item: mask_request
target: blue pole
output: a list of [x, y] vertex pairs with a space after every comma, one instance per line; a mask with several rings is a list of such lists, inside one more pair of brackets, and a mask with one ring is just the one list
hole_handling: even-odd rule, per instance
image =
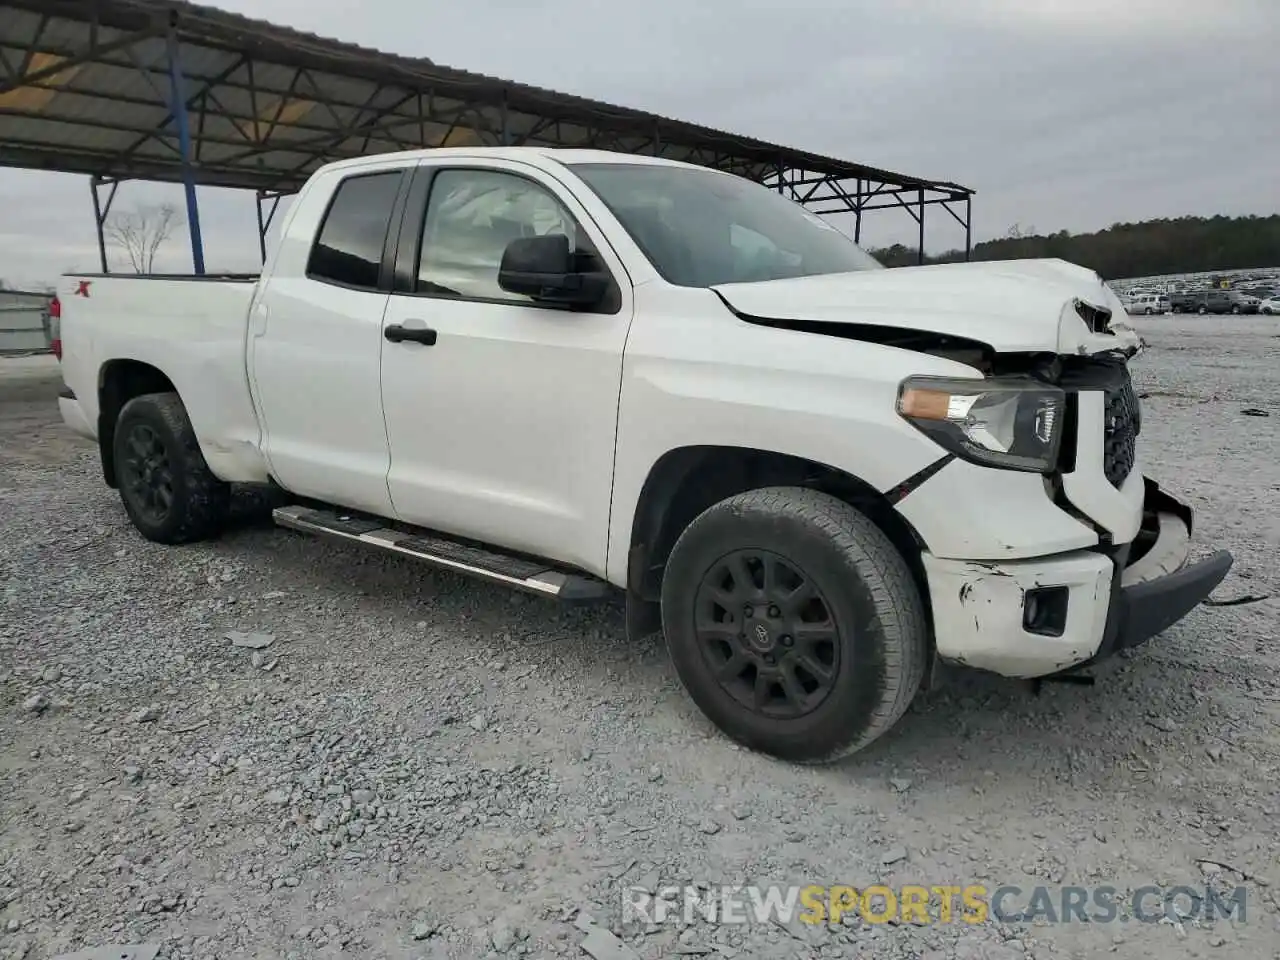
[[186, 200], [188, 226], [194, 271], [198, 275], [205, 275], [202, 239], [192, 161], [192, 151], [182, 72], [179, 60], [179, 48], [176, 36], [171, 30], [168, 36], [168, 56], [173, 104], [172, 111], [177, 127]]

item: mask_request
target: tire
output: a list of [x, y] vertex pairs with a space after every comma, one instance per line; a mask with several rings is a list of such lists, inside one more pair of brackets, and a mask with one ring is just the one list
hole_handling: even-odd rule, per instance
[[1241, 309], [1237, 306], [1233, 306], [1231, 309], [1231, 313], [1234, 315], [1238, 315], [1241, 313]]
[[[736, 495], [705, 510], [679, 537], [666, 564], [661, 600], [664, 634], [678, 675], [698, 708], [729, 737], [750, 748], [792, 762], [825, 764], [862, 749], [891, 728], [907, 709], [921, 685], [928, 648], [928, 629], [923, 602], [907, 563], [883, 532], [860, 511], [826, 494], [805, 488], [771, 487]], [[798, 576], [815, 588], [820, 600], [792, 605], [777, 591], [778, 610], [770, 609], [759, 570], [749, 570], [754, 580], [744, 591], [728, 569], [755, 554], [771, 561], [775, 585], [794, 586]], [[789, 701], [781, 681], [764, 683], [771, 700], [763, 710], [750, 703], [763, 671], [782, 677], [785, 663], [792, 691], [806, 695]], [[810, 642], [788, 642], [788, 628], [810, 627]], [[820, 609], [831, 627], [820, 642], [821, 625], [798, 615], [816, 616]], [[697, 629], [700, 609], [705, 621], [718, 619], [712, 636]], [[760, 607], [749, 615], [737, 598], [745, 591]], [[731, 661], [726, 684], [717, 679], [716, 665]], [[824, 692], [822, 678], [798, 660], [826, 670], [829, 681]]]
[[[163, 544], [182, 544], [216, 537], [225, 526], [230, 504], [230, 486], [212, 474], [203, 456], [183, 404], [176, 393], [157, 393], [138, 396], [125, 403], [117, 420], [113, 444], [117, 480], [124, 508], [134, 526], [146, 539]], [[164, 490], [168, 489], [166, 508]]]
[[1207, 308], [1203, 306], [1200, 306], [1197, 311], [1198, 314], [1203, 315], [1207, 314]]
[[1152, 308], [1148, 307], [1147, 307], [1144, 312], [1146, 316], [1151, 316], [1153, 312]]

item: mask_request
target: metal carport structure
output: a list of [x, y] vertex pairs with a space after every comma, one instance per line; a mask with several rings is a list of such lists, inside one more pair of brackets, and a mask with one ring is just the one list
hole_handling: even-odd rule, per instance
[[926, 208], [939, 205], [965, 229], [966, 258], [971, 250], [972, 190], [958, 184], [908, 176], [618, 106], [352, 45], [181, 0], [0, 0], [0, 165], [90, 175], [103, 271], [107, 272], [103, 228], [117, 184], [130, 178], [184, 183], [194, 269], [204, 273], [196, 185], [241, 188], [257, 192], [260, 249], [280, 197], [295, 192], [317, 166], [332, 160], [365, 154], [433, 146], [522, 145], [589, 147], [659, 155], [733, 172], [773, 187], [819, 214], [852, 214], [855, 238], [861, 240], [864, 213], [901, 207], [918, 223], [919, 259], [923, 260]]

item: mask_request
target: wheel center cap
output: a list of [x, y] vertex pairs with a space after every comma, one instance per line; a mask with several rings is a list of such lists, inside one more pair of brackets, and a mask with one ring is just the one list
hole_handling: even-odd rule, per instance
[[746, 631], [748, 640], [753, 647], [762, 651], [768, 651], [774, 648], [774, 641], [771, 630], [763, 623], [757, 622], [749, 625]]

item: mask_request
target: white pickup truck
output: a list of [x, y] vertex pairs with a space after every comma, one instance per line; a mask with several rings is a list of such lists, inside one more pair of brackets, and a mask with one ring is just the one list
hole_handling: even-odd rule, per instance
[[60, 286], [64, 421], [99, 445], [104, 476], [142, 536], [167, 545], [217, 536], [227, 511], [230, 483], [269, 484], [280, 493], [279, 525], [399, 554], [567, 601], [626, 595], [628, 633], [640, 638], [662, 628], [677, 672], [696, 704], [733, 739], [791, 761], [825, 762], [863, 747], [896, 723], [941, 659], [1020, 678], [1079, 678], [1078, 669], [1163, 631], [1202, 601], [1232, 566], [1226, 551], [1189, 565], [1191, 511], [1144, 477], [1136, 448], [1141, 416], [1127, 367], [1137, 338], [1109, 324], [1124, 308], [1094, 272], [1054, 260], [885, 269], [830, 224], [762, 185], [709, 169], [638, 156], [589, 151], [510, 148], [405, 152], [322, 167], [297, 195], [261, 277], [66, 276]]

